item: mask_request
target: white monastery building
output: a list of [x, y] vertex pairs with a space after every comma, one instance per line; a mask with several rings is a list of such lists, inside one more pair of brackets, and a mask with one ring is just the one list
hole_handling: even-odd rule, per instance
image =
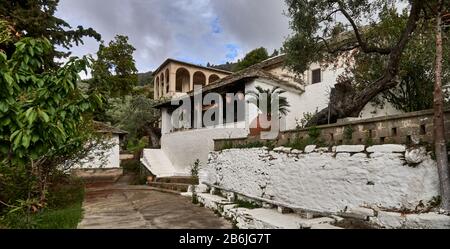
[[[248, 93], [254, 91], [258, 87], [265, 89], [272, 89], [276, 87], [285, 91], [281, 96], [285, 97], [290, 106], [287, 114], [279, 119], [279, 125], [280, 131], [284, 131], [296, 129], [299, 121], [303, 119], [306, 114], [312, 114], [327, 107], [329, 100], [329, 93], [337, 81], [338, 76], [344, 72], [344, 68], [325, 67], [315, 63], [302, 75], [298, 76], [284, 67], [285, 55], [280, 55], [235, 73], [196, 65], [171, 59], [166, 60], [154, 73], [154, 98], [162, 101], [157, 107], [161, 110], [161, 149], [145, 149], [141, 161], [150, 172], [159, 177], [189, 175], [190, 166], [198, 159], [204, 166], [207, 162], [209, 152], [214, 150], [214, 139], [241, 138], [248, 137], [251, 133], [250, 124], [254, 124], [261, 111], [254, 103], [248, 103]], [[232, 93], [236, 95], [235, 99], [231, 99], [232, 104], [244, 103], [245, 113], [236, 112], [233, 118], [222, 124], [219, 117], [214, 123], [199, 123], [193, 118], [189, 121], [185, 120], [181, 106], [188, 102], [192, 110], [197, 110], [201, 107], [196, 106], [194, 86], [202, 87], [203, 96], [209, 93], [213, 93], [222, 97], [224, 107], [231, 101], [225, 94]], [[399, 114], [400, 112], [387, 103], [381, 108], [369, 103], [360, 114], [360, 119]], [[217, 107], [216, 102], [210, 102], [203, 100], [200, 113], [209, 114]]]

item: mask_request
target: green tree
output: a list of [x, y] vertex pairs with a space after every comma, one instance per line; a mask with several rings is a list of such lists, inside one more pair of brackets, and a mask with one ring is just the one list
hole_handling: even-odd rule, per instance
[[[417, 28], [410, 40], [403, 53], [399, 66], [397, 79], [398, 85], [380, 94], [373, 102], [383, 103], [385, 99], [398, 109], [407, 112], [417, 111], [432, 108], [434, 77], [433, 68], [435, 63], [432, 55], [435, 53], [435, 42], [434, 27], [429, 23], [422, 23]], [[353, 66], [349, 66], [348, 74], [346, 76], [355, 86], [359, 90], [363, 89], [382, 76], [383, 72], [383, 65], [385, 58], [376, 54], [354, 53], [353, 57], [356, 62]], [[407, 17], [406, 13], [400, 14], [393, 8], [382, 10], [380, 21], [377, 25], [366, 31], [366, 35], [381, 35], [388, 38], [395, 37], [391, 34], [399, 34], [404, 24]], [[450, 69], [450, 57], [444, 58], [444, 67]], [[445, 74], [443, 79], [448, 82], [450, 74]], [[447, 55], [450, 51], [450, 46], [446, 46], [445, 48]]]
[[422, 32], [418, 30], [432, 22], [435, 9], [435, 1], [424, 1], [416, 0], [408, 1], [408, 7], [403, 11], [398, 11], [399, 1], [352, 1], [330, 0], [322, 1], [286, 0], [288, 7], [288, 13], [292, 19], [291, 24], [294, 34], [288, 38], [284, 45], [287, 56], [287, 64], [289, 68], [300, 74], [306, 71], [312, 62], [320, 62], [326, 64], [332, 64], [336, 62], [336, 58], [353, 58], [356, 54], [356, 70], [349, 66], [347, 71], [354, 72], [363, 72], [362, 67], [366, 69], [365, 74], [357, 74], [352, 77], [342, 77], [330, 94], [330, 103], [329, 107], [321, 111], [310, 121], [309, 125], [326, 124], [329, 120], [334, 123], [340, 118], [358, 116], [365, 105], [376, 98], [380, 94], [392, 89], [398, 85], [398, 78], [405, 60], [405, 53], [413, 40]]
[[249, 67], [265, 60], [269, 58], [269, 56], [266, 48], [261, 47], [253, 50], [246, 54], [246, 55], [243, 59], [239, 61], [235, 68], [235, 71], [239, 71]]
[[8, 57], [14, 53], [15, 49], [14, 43], [24, 37], [40, 38], [45, 37], [50, 41], [52, 46], [50, 52], [45, 55], [44, 65], [56, 66], [55, 58], [69, 57], [70, 52], [56, 49], [60, 47], [66, 50], [71, 48], [74, 45], [83, 44], [83, 37], [91, 37], [99, 41], [102, 37], [98, 33], [91, 28], [84, 29], [81, 25], [74, 29], [64, 20], [55, 16], [56, 11], [60, 0], [20, 0], [16, 1], [4, 0], [0, 0], [0, 18], [9, 22], [15, 31], [14, 37], [14, 42], [10, 43], [0, 43], [0, 50], [4, 50]]
[[279, 55], [281, 53], [276, 49], [274, 49], [274, 50], [270, 57], [275, 57]]
[[92, 89], [96, 89], [101, 91], [107, 95], [113, 97], [118, 97], [130, 94], [134, 86], [136, 86], [138, 82], [137, 70], [135, 65], [135, 61], [133, 57], [133, 53], [136, 49], [128, 42], [128, 36], [117, 35], [114, 40], [109, 42], [108, 46], [101, 44], [97, 53], [97, 60], [93, 63], [92, 72], [93, 79], [89, 81]]
[[24, 180], [26, 192], [20, 198], [28, 199], [37, 197], [40, 204], [45, 202], [49, 176], [64, 163], [76, 160], [84, 150], [87, 142], [94, 139], [90, 124], [89, 114], [98, 106], [102, 104], [102, 99], [98, 94], [85, 95], [78, 89], [79, 73], [89, 67], [89, 58], [80, 59], [72, 58], [64, 65], [57, 69], [47, 70], [42, 70], [46, 55], [53, 52], [51, 42], [45, 38], [40, 39], [24, 38], [15, 44], [16, 50], [11, 56], [7, 56], [4, 52], [0, 52], [0, 104], [0, 176], [7, 178], [15, 175]]
[[[0, 44], [8, 44], [12, 42], [13, 40], [13, 34], [12, 36], [13, 31], [11, 25], [10, 27], [9, 23], [4, 20], [1, 20], [0, 18]], [[1, 49], [1, 47], [0, 48], [1, 52], [2, 51], [5, 52], [2, 50]]]

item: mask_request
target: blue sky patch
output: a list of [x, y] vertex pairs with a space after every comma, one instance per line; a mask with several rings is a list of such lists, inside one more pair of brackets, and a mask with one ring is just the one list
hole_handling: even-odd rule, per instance
[[219, 17], [216, 17], [211, 23], [211, 27], [213, 35], [214, 34], [219, 34], [223, 32], [223, 30], [220, 24], [220, 20]]
[[226, 59], [232, 61], [236, 59], [239, 54], [239, 51], [240, 47], [236, 44], [230, 43], [231, 44], [227, 44], [226, 47], [227, 50]]

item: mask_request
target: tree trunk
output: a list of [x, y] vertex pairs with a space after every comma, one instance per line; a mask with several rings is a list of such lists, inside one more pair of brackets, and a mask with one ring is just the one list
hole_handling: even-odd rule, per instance
[[438, 169], [440, 184], [441, 199], [442, 199], [441, 207], [446, 212], [450, 212], [450, 173], [448, 163], [448, 157], [446, 145], [444, 121], [444, 105], [442, 89], [442, 62], [443, 58], [442, 23], [441, 15], [442, 5], [442, 0], [439, 0], [439, 10], [437, 14], [436, 31], [436, 58], [435, 79], [434, 102], [434, 133], [435, 151]]
[[331, 123], [335, 123], [340, 118], [353, 117], [357, 117], [365, 106], [374, 98], [381, 93], [396, 86], [397, 84], [396, 79], [399, 69], [400, 62], [404, 51], [411, 38], [411, 34], [416, 30], [417, 24], [420, 19], [420, 14], [424, 1], [413, 1], [412, 4], [407, 24], [396, 46], [391, 51], [383, 75], [378, 79], [363, 89], [359, 91], [353, 88], [351, 82], [341, 82], [335, 85], [335, 88], [331, 90], [329, 107], [322, 110], [317, 114], [308, 122], [307, 126], [321, 125]]

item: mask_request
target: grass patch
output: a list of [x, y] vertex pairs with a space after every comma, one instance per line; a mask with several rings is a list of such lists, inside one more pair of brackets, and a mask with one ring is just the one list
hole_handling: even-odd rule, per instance
[[231, 142], [227, 142], [222, 146], [221, 150], [232, 149], [238, 149], [255, 148], [268, 147], [269, 149], [273, 149], [274, 147], [274, 141], [268, 141], [264, 142], [260, 141], [256, 141], [254, 142], [249, 142], [242, 144], [235, 144]]
[[84, 197], [84, 185], [81, 180], [68, 177], [66, 177], [50, 187], [48, 198], [47, 207], [35, 213], [30, 213], [22, 211], [12, 212], [5, 212], [0, 219], [0, 227], [15, 229], [75, 229], [82, 217], [82, 204]]
[[13, 229], [75, 229], [80, 221], [82, 217], [82, 207], [81, 203], [80, 203], [61, 209], [45, 209], [41, 211], [36, 214], [31, 214], [29, 215], [21, 213], [17, 213], [7, 214], [4, 218], [2, 222], [5, 222], [5, 227]]

